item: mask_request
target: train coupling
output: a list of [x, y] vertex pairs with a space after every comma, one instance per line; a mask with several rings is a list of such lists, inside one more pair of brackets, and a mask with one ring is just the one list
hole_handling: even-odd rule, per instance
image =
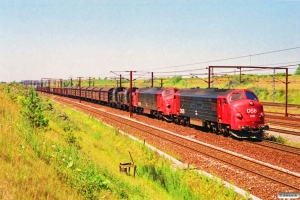
[[269, 130], [269, 126], [267, 125], [266, 125], [262, 128], [265, 130]]
[[245, 131], [249, 131], [250, 130], [249, 126], [242, 126], [242, 130]]
[[269, 130], [269, 126], [267, 125], [263, 125], [265, 126], [259, 126], [259, 129], [262, 130]]

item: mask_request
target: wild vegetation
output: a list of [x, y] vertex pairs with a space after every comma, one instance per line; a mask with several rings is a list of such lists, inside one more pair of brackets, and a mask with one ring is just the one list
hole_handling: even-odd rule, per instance
[[[96, 119], [56, 103], [51, 100], [43, 99], [30, 89], [15, 83], [8, 84], [0, 84], [0, 178], [0, 199], [98, 199], [102, 198], [109, 199], [243, 199], [230, 189], [224, 188], [221, 182], [199, 174], [194, 171], [189, 171], [174, 170], [170, 168], [170, 163], [148, 149], [142, 143], [134, 142], [119, 133], [116, 128], [110, 128]], [[118, 164], [131, 161], [127, 151], [131, 153], [137, 166], [137, 177], [119, 172]]]

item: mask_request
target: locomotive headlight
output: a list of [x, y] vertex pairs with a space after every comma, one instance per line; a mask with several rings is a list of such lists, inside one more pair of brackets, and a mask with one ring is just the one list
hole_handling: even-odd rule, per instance
[[249, 103], [252, 107], [254, 105], [253, 101], [250, 101]]
[[242, 119], [243, 117], [241, 113], [237, 113], [236, 116], [238, 119]]
[[262, 111], [259, 116], [260, 117], [264, 117], [264, 113]]

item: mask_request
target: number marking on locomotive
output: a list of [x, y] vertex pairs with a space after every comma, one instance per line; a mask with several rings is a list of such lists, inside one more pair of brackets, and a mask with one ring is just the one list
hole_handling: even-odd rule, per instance
[[247, 111], [247, 113], [257, 113], [257, 109], [255, 108], [248, 108]]

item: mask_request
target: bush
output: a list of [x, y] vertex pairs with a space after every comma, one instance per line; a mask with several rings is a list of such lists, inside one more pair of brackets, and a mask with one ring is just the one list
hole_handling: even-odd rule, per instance
[[286, 139], [281, 136], [275, 137], [277, 136], [265, 134], [264, 138], [267, 140], [268, 140], [276, 142], [283, 144], [287, 143], [286, 142]]
[[175, 76], [172, 78], [171, 79], [172, 84], [174, 84], [174, 85], [178, 83], [182, 80], [182, 76]]
[[33, 128], [40, 128], [47, 127], [48, 125], [48, 120], [44, 118], [42, 105], [39, 98], [38, 97], [36, 91], [32, 89], [30, 89], [29, 92], [29, 94], [26, 100], [22, 102], [22, 98], [20, 98], [18, 99], [23, 106], [23, 110], [21, 110], [22, 115], [24, 116]]
[[252, 87], [251, 90], [258, 96], [259, 96], [264, 93], [267, 95], [269, 94], [267, 89], [266, 88], [262, 88]]
[[285, 94], [285, 90], [281, 89], [280, 88], [279, 95], [279, 96], [283, 96]]
[[297, 69], [296, 70], [294, 74], [296, 75], [300, 75], [300, 64], [299, 64]]

